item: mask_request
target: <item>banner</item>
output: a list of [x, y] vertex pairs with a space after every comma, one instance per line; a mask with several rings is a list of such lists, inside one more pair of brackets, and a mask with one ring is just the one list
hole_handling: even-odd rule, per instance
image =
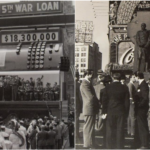
[[46, 1], [42, 2], [42, 1], [37, 2], [30, 1], [26, 2], [10, 3], [0, 4], [0, 16], [4, 16], [9, 15], [7, 16], [14, 15], [22, 15], [33, 14], [50, 13], [61, 12], [62, 10], [61, 6], [61, 2], [59, 1]]
[[93, 28], [93, 23], [92, 21], [88, 21], [76, 20], [75, 36], [75, 42], [78, 43], [92, 43], [93, 39], [93, 32], [94, 26]]

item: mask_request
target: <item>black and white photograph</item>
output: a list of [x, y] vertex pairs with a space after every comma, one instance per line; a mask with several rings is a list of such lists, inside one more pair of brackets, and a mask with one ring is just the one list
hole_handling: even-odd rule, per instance
[[8, 0], [6, 1], [0, 1], [0, 149], [49, 149], [74, 149], [74, 140], [75, 116], [74, 112], [75, 108], [74, 82], [75, 68], [74, 62], [75, 20], [75, 1], [34, 1]]
[[76, 98], [75, 102], [76, 106], [76, 110], [75, 145], [75, 149], [150, 149], [150, 68], [150, 22], [149, 18], [150, 12], [150, 1], [96, 1], [92, 0], [90, 1], [76, 1], [75, 4], [76, 11], [75, 12], [75, 65], [76, 71], [75, 75], [76, 89]]
[[0, 1], [0, 149], [84, 149], [150, 149], [150, 18], [150, 1], [131, 0], [127, 1], [91, 0], [84, 1], [78, 0], [60, 0], [56, 1], [50, 0], [8, 0]]

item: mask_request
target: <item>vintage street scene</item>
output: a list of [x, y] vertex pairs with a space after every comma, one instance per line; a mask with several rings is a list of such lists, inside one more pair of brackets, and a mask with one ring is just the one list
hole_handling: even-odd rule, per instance
[[149, 18], [150, 12], [150, 1], [92, 1], [76, 1], [75, 24], [76, 22], [75, 31], [75, 64], [76, 72], [75, 76], [76, 88], [76, 109], [75, 148], [78, 149], [150, 149], [150, 71], [150, 22]]
[[75, 11], [75, 5], [73, 1], [20, 1], [14, 0], [12, 1], [0, 1], [0, 149], [10, 149], [74, 149], [74, 77], [75, 72], [74, 61], [74, 49]]

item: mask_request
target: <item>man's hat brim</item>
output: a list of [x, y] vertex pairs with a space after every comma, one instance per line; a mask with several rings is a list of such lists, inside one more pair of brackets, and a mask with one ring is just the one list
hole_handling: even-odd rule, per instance
[[97, 72], [97, 74], [103, 74], [104, 73], [103, 70], [99, 69]]

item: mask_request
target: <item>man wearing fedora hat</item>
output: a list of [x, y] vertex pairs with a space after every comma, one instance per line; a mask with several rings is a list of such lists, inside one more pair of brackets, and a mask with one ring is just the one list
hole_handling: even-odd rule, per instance
[[102, 71], [104, 70], [99, 69], [97, 72], [97, 77], [92, 80], [93, 87], [94, 86], [96, 85], [99, 84], [100, 80], [100, 75], [104, 75], [106, 74]]

